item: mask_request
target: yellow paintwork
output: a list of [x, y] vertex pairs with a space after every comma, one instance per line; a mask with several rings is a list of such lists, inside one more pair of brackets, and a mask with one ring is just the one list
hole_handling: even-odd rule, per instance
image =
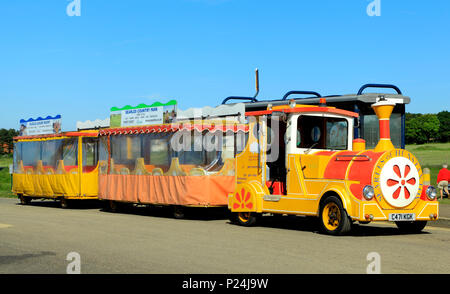
[[53, 198], [64, 197], [70, 199], [90, 199], [97, 198], [98, 192], [98, 176], [97, 169], [90, 173], [83, 173], [82, 175], [69, 173], [65, 174], [54, 174], [50, 175], [46, 174], [13, 174], [13, 187], [12, 191], [16, 194], [27, 196], [45, 198]]
[[362, 151], [366, 149], [366, 142], [364, 141], [355, 141], [354, 139], [353, 144], [353, 151]]
[[[379, 102], [372, 105], [372, 107], [379, 120], [389, 120], [390, 117], [394, 108], [395, 104], [384, 104]], [[379, 142], [375, 148], [375, 152], [379, 152], [389, 150], [395, 149], [395, 148], [391, 140], [389, 139], [384, 138], [380, 138]]]
[[374, 150], [376, 151], [374, 152], [379, 152], [387, 150], [391, 150], [395, 148], [391, 140], [389, 139], [380, 139], [377, 145]]
[[372, 108], [379, 119], [389, 119], [391, 115], [395, 105], [396, 104], [390, 103], [383, 104], [379, 102], [373, 105]]
[[[20, 173], [13, 173], [13, 183], [12, 192], [16, 194], [30, 197], [47, 198], [58, 198], [63, 197], [67, 199], [98, 199], [98, 165], [93, 171], [86, 173], [82, 172], [83, 163], [82, 158], [82, 137], [78, 137], [78, 167], [71, 170], [69, 172], [65, 171], [63, 162], [59, 161], [56, 173], [45, 173], [40, 160], [35, 169], [25, 172], [21, 161], [18, 169]], [[60, 140], [69, 137], [59, 137], [55, 138], [47, 138], [18, 140], [18, 142], [40, 141], [55, 140]]]
[[[355, 221], [367, 221], [366, 215], [371, 215], [374, 221], [388, 221], [390, 213], [414, 213], [417, 220], [436, 220], [429, 217], [433, 214], [438, 215], [438, 202], [420, 199], [423, 187], [423, 180], [421, 168], [416, 158], [410, 153], [405, 150], [391, 148], [380, 156], [372, 172], [372, 184], [375, 189], [375, 195], [381, 193], [376, 184], [377, 176], [386, 161], [392, 157], [406, 157], [417, 167], [420, 180], [420, 188], [413, 202], [404, 208], [399, 209], [388, 205], [382, 197], [375, 197], [369, 201], [363, 198], [358, 199], [351, 191], [350, 186], [361, 183], [359, 181], [349, 178], [349, 172], [354, 160], [348, 166], [344, 179], [323, 179], [325, 170], [331, 159], [331, 155], [301, 154], [286, 154], [286, 195], [270, 195], [265, 177], [266, 155], [265, 133], [266, 129], [265, 121], [260, 117], [250, 117], [250, 128], [248, 141], [244, 151], [236, 156], [236, 191], [229, 195], [228, 207], [233, 212], [277, 213], [282, 214], [319, 216], [320, 202], [323, 196], [331, 193], [338, 196], [341, 200], [344, 208], [351, 219]], [[259, 122], [260, 138], [255, 137], [255, 128]], [[358, 155], [369, 150], [360, 150], [361, 145], [356, 147]], [[259, 146], [261, 151], [258, 155], [255, 151], [255, 146]], [[388, 115], [384, 113], [380, 115]]]
[[323, 215], [322, 213], [323, 222], [325, 226], [328, 230], [332, 231], [337, 229], [341, 220], [341, 214], [340, 214], [338, 206], [334, 203], [328, 203], [324, 208]]

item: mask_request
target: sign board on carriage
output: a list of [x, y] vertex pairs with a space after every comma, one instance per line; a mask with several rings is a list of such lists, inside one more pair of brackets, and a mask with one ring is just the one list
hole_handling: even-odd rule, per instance
[[22, 136], [46, 135], [49, 134], [57, 134], [61, 133], [61, 128], [62, 120], [61, 115], [57, 115], [53, 117], [51, 116], [44, 117], [46, 118], [39, 117], [35, 119], [31, 118], [27, 119], [28, 120], [22, 119], [20, 121], [20, 131], [19, 135]]
[[141, 104], [135, 107], [128, 105], [122, 108], [115, 107], [111, 108], [110, 127], [114, 128], [119, 127], [124, 127], [148, 125], [153, 125], [167, 123], [172, 123], [176, 119], [177, 109], [177, 100], [172, 100], [164, 104], [159, 102], [151, 104], [152, 105]]

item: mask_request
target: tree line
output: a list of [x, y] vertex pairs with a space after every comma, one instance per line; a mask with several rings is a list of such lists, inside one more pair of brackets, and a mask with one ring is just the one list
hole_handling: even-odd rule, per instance
[[5, 154], [14, 152], [13, 151], [13, 138], [19, 135], [19, 131], [12, 129], [0, 129], [0, 154]]
[[406, 144], [422, 144], [432, 142], [450, 142], [450, 111], [442, 111], [436, 114], [420, 114], [406, 113], [405, 117], [406, 131], [405, 138]]

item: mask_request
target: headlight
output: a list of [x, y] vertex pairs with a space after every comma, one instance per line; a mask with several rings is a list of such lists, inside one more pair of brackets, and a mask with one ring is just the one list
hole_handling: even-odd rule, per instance
[[372, 200], [375, 194], [374, 189], [372, 186], [368, 185], [363, 188], [363, 195], [366, 200]]
[[436, 188], [432, 186], [429, 186], [426, 191], [426, 194], [429, 200], [435, 200], [437, 195]]

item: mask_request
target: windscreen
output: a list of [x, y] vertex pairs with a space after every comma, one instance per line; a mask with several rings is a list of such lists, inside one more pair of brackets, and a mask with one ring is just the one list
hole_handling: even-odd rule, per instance
[[348, 123], [346, 119], [341, 118], [337, 118], [317, 116], [311, 116], [303, 115], [298, 118], [297, 125], [297, 148], [327, 149], [328, 150], [348, 150]]

